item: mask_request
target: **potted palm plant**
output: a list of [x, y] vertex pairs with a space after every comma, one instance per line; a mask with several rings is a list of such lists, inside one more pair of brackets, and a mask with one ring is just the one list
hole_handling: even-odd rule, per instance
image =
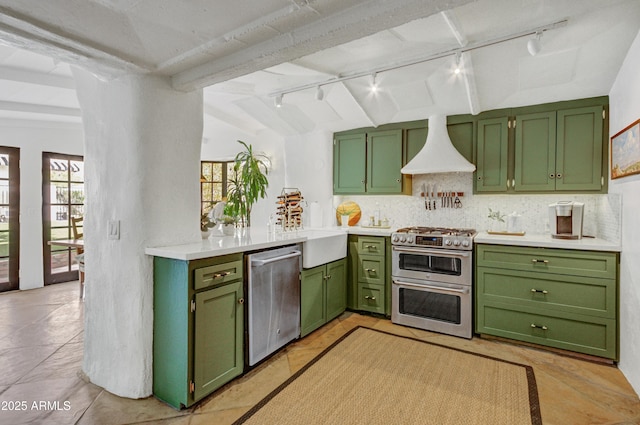
[[251, 144], [247, 145], [244, 141], [237, 140], [245, 149], [238, 153], [234, 160], [233, 176], [229, 179], [229, 188], [227, 196], [227, 205], [225, 209], [225, 214], [234, 217], [238, 217], [240, 225], [249, 227], [251, 210], [254, 203], [259, 199], [266, 197], [266, 189], [268, 186], [268, 159], [266, 155], [255, 153]]

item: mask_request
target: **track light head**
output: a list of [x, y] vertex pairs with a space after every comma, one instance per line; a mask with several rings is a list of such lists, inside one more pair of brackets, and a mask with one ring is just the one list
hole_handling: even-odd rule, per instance
[[378, 85], [376, 80], [377, 76], [377, 73], [373, 72], [375, 73], [371, 74], [371, 82], [370, 91], [375, 94], [378, 90]]
[[316, 100], [321, 101], [322, 101], [324, 97], [324, 93], [322, 88], [320, 87], [322, 86], [317, 86], [316, 93], [315, 98], [316, 96]]
[[461, 72], [461, 65], [460, 67], [461, 59], [461, 52], [457, 51], [455, 55], [455, 66], [454, 71], [453, 71], [455, 75], [459, 75]]
[[275, 98], [274, 104], [276, 108], [278, 108], [282, 107], [283, 94], [278, 94]]
[[542, 32], [537, 32], [535, 36], [535, 38], [530, 39], [527, 44], [527, 48], [530, 55], [532, 56], [536, 56], [539, 52], [541, 49], [541, 44], [540, 39], [542, 35]]

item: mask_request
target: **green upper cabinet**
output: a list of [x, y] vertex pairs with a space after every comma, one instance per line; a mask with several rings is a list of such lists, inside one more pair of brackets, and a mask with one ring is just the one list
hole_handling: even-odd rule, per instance
[[591, 191], [600, 190], [603, 184], [604, 177], [603, 170], [603, 108], [598, 106], [558, 111], [557, 118], [556, 177], [556, 190], [569, 191]]
[[607, 109], [607, 97], [603, 97], [482, 113], [477, 122], [476, 153], [477, 169], [474, 189], [476, 193], [524, 193], [579, 192], [606, 193], [607, 188], [604, 173], [607, 167], [608, 127], [605, 113]]
[[515, 124], [515, 161], [514, 190], [519, 191], [553, 191], [555, 187], [555, 172], [556, 118], [556, 112], [547, 112], [516, 116]]
[[367, 172], [366, 191], [370, 193], [401, 193], [402, 189], [402, 175], [400, 171], [402, 167], [402, 129], [370, 132], [367, 135]]
[[363, 194], [367, 193], [386, 194], [395, 194], [402, 193], [402, 175], [400, 171], [402, 167], [402, 128], [388, 130], [351, 132], [336, 134], [334, 138], [334, 194]]
[[366, 177], [366, 157], [367, 153], [366, 144], [366, 133], [355, 133], [336, 135], [334, 139], [333, 177], [334, 183], [334, 193], [341, 194], [364, 193], [366, 189], [365, 181]]
[[417, 155], [417, 153], [421, 150], [425, 143], [428, 132], [428, 128], [425, 121], [423, 126], [413, 127], [405, 129], [403, 156], [403, 164], [406, 164]]
[[509, 121], [507, 117], [487, 119], [478, 121], [477, 140], [477, 155], [476, 188], [476, 192], [495, 192], [507, 190], [508, 185], [508, 145], [509, 147], [508, 131]]

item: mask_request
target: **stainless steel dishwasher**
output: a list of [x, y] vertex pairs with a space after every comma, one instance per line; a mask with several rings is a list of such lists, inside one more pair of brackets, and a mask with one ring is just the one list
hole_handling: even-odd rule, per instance
[[300, 333], [300, 291], [301, 245], [294, 245], [286, 247], [264, 251], [248, 255], [248, 336], [249, 366], [252, 366], [289, 342], [299, 337]]

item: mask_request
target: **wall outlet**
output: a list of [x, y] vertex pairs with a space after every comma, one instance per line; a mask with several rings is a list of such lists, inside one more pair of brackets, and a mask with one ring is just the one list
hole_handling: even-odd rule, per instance
[[120, 221], [118, 220], [109, 220], [108, 223], [108, 239], [113, 240], [119, 240], [120, 238]]

